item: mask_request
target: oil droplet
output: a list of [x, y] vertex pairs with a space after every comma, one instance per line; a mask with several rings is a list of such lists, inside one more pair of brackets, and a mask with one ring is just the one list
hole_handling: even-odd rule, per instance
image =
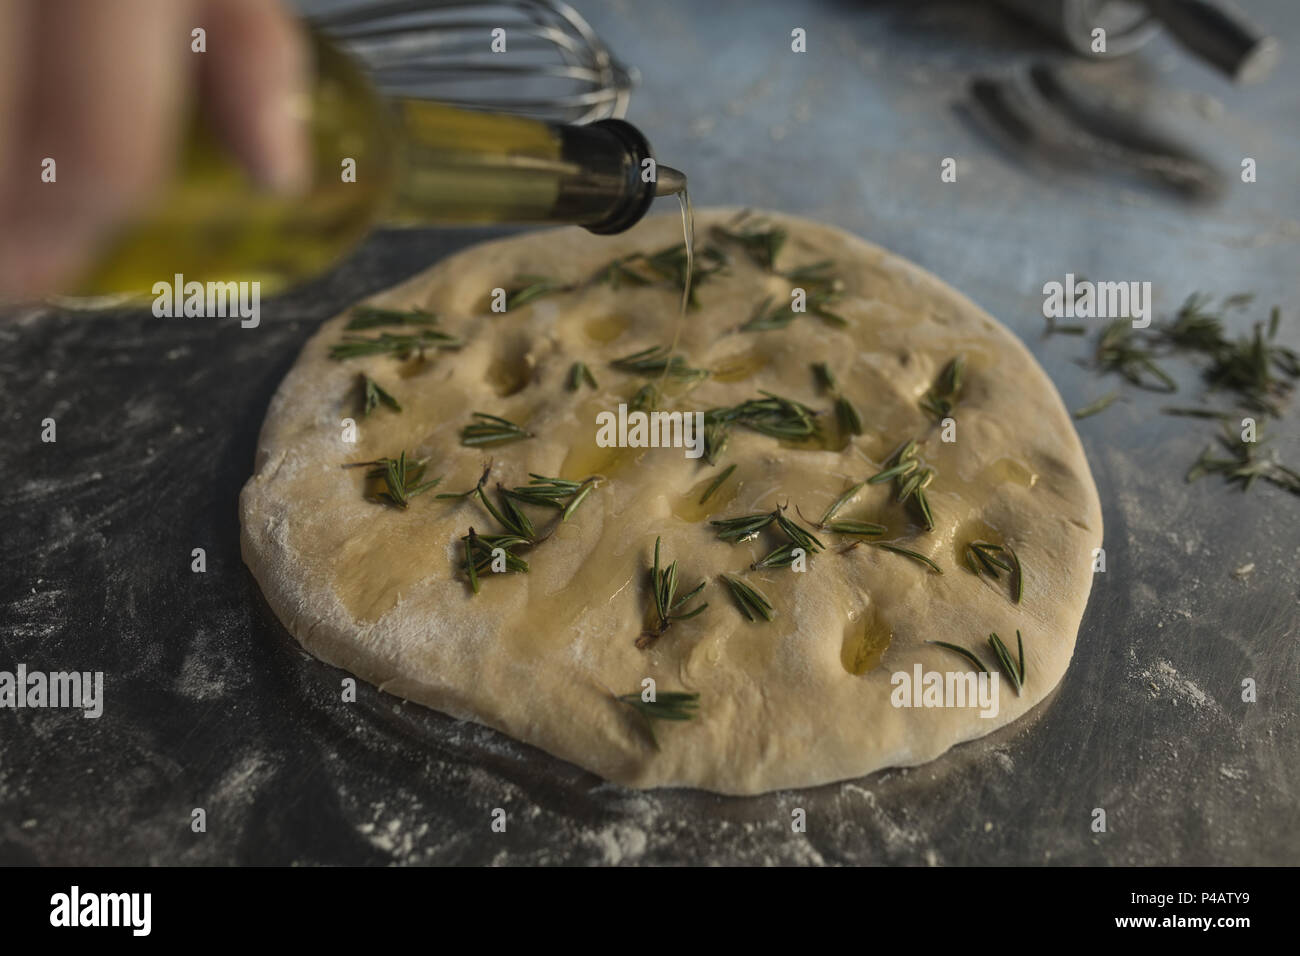
[[593, 475], [612, 477], [616, 472], [637, 459], [644, 449], [624, 447], [600, 447], [593, 436], [570, 448], [561, 466], [559, 477], [569, 480], [579, 481]]
[[521, 391], [528, 385], [531, 378], [531, 369], [529, 363], [522, 358], [511, 358], [507, 359], [496, 359], [489, 365], [485, 379], [497, 395], [503, 397], [513, 395]]
[[751, 350], [723, 358], [713, 367], [711, 377], [715, 382], [730, 383], [742, 381], [751, 377], [767, 366], [771, 360], [770, 356], [761, 353], [757, 350]]
[[618, 315], [610, 315], [589, 319], [584, 325], [584, 331], [587, 336], [594, 341], [602, 344], [610, 342], [621, 336], [630, 323], [625, 317]]
[[741, 483], [733, 472], [709, 497], [702, 505], [699, 501], [721, 472], [715, 471], [693, 486], [681, 496], [670, 501], [670, 508], [676, 517], [689, 522], [699, 522], [720, 511], [737, 496]]
[[983, 541], [999, 545], [1004, 544], [1002, 534], [995, 528], [980, 518], [971, 518], [961, 524], [955, 531], [952, 541], [953, 547], [953, 560], [956, 566], [964, 570], [968, 570], [965, 551], [966, 545], [974, 541]]
[[1008, 481], [1026, 488], [1032, 488], [1040, 477], [1022, 462], [1008, 457], [1003, 457], [994, 461], [984, 470], [981, 480], [987, 480], [991, 484]]
[[893, 632], [882, 619], [878, 611], [873, 607], [863, 614], [860, 620], [851, 620], [845, 630], [841, 653], [841, 662], [847, 672], [856, 675], [865, 674], [879, 666], [885, 652], [892, 642]]

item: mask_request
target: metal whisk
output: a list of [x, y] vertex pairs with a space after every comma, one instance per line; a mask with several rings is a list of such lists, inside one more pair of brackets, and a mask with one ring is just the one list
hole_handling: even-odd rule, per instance
[[[637, 75], [618, 61], [587, 22], [573, 8], [559, 0], [379, 0], [351, 0], [310, 18], [311, 24], [342, 45], [365, 65], [378, 87], [389, 95], [435, 100], [466, 108], [518, 114], [559, 122], [583, 123], [624, 116]], [[492, 52], [494, 36], [505, 43], [505, 52]]]

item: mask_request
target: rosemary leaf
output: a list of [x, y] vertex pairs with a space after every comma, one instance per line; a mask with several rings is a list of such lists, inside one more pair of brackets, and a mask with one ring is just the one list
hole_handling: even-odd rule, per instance
[[533, 437], [533, 434], [520, 426], [501, 417], [475, 411], [471, 416], [478, 420], [464, 427], [461, 431], [461, 444], [469, 447], [499, 445]]
[[1019, 668], [1012, 658], [1008, 649], [996, 633], [990, 633], [988, 642], [994, 653], [1000, 669], [1004, 672], [1015, 688], [1017, 695], [1021, 695], [1024, 679], [1024, 666], [1023, 643], [1017, 630], [1019, 649]]
[[663, 375], [679, 382], [693, 382], [707, 377], [710, 373], [706, 370], [689, 367], [682, 356], [674, 354], [668, 346], [653, 346], [612, 361], [611, 367], [626, 372], [648, 376]]
[[761, 592], [738, 577], [725, 574], [720, 575], [726, 584], [739, 610], [749, 621], [753, 622], [760, 618], [766, 621], [772, 621], [775, 615], [772, 604]]
[[415, 354], [422, 356], [426, 349], [455, 349], [461, 347], [461, 341], [453, 336], [434, 330], [426, 329], [414, 334], [394, 334], [385, 332], [376, 337], [345, 335], [342, 341], [330, 346], [329, 357], [334, 360], [343, 360], [387, 353], [404, 360]]
[[974, 652], [955, 644], [942, 641], [932, 641], [927, 641], [927, 643], [935, 645], [956, 653], [973, 663], [980, 672], [989, 673], [986, 667]]
[[1107, 408], [1120, 397], [1118, 391], [1113, 391], [1078, 409], [1073, 412], [1073, 417], [1077, 420], [1083, 419], [1099, 413]]
[[699, 504], [703, 505], [718, 489], [735, 470], [737, 466], [732, 464], [715, 477], [699, 500]]
[[385, 326], [433, 326], [439, 321], [437, 315], [420, 308], [401, 310], [368, 306], [355, 306], [352, 311], [352, 316], [344, 328], [349, 331], [364, 330]]
[[573, 363], [569, 371], [566, 380], [566, 388], [570, 391], [577, 391], [584, 383], [594, 390], [598, 388], [595, 378], [587, 365], [581, 361]]
[[892, 544], [881, 542], [872, 542], [875, 546], [910, 558], [926, 565], [930, 567], [935, 573], [942, 574], [942, 569], [932, 560], [926, 556], [917, 552]]
[[367, 417], [381, 402], [395, 412], [401, 412], [402, 408], [396, 399], [365, 373], [360, 373], [359, 379], [362, 398], [363, 416]]
[[655, 700], [645, 701], [640, 693], [627, 694], [616, 697], [617, 701], [629, 706], [642, 717], [648, 737], [653, 747], [658, 751], [659, 745], [654, 732], [653, 722], [659, 720], [678, 722], [694, 719], [698, 708], [698, 693], [663, 692], [655, 694]]

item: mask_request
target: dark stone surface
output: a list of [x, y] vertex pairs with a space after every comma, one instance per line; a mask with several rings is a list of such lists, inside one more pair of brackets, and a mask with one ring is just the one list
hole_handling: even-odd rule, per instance
[[[502, 736], [362, 688], [356, 705], [339, 703], [340, 673], [306, 657], [270, 614], [239, 556], [236, 505], [270, 396], [317, 322], [483, 234], [421, 232], [379, 235], [323, 280], [264, 307], [262, 327], [244, 331], [232, 320], [160, 320], [139, 312], [85, 315], [33, 309], [0, 328], [0, 669], [104, 670], [107, 704], [98, 721], [67, 711], [0, 711], [0, 863], [486, 863], [491, 862], [1294, 863], [1300, 854], [1297, 609], [1297, 499], [1267, 487], [1242, 496], [1210, 480], [1186, 486], [1181, 475], [1207, 439], [1205, 424], [1159, 416], [1160, 397], [1137, 393], [1079, 426], [1103, 500], [1108, 567], [1097, 582], [1063, 686], [1027, 720], [923, 767], [826, 787], [746, 799], [620, 789]], [[967, 293], [1022, 335], [1074, 408], [1113, 387], [1077, 364], [1084, 342], [1040, 337], [1041, 283], [1065, 274], [1153, 281], [1162, 312], [1196, 289], [1225, 293], [1247, 288], [1286, 305], [1285, 342], [1298, 346], [1300, 58], [1292, 56], [1265, 86], [1234, 91], [1160, 41], [1122, 70], [1165, 123], [1196, 139], [1231, 171], [1243, 154], [1259, 159], [1260, 184], [1232, 188], [1221, 206], [1199, 210], [1119, 184], [1026, 172], [973, 137], [951, 110], [961, 77], [1044, 53], [1033, 36], [986, 27], [975, 4], [811, 3], [794, 14], [782, 3], [697, 5], [585, 4], [595, 27], [644, 77], [630, 118], [650, 133], [664, 161], [688, 170], [697, 204], [752, 203], [826, 219], [909, 256]], [[1248, 5], [1288, 42], [1300, 40], [1295, 6], [1276, 0]], [[1300, 461], [1295, 423], [1273, 426], [1284, 458]], [[808, 28], [811, 50], [802, 60], [786, 53], [791, 26]], [[958, 157], [959, 183], [939, 185], [939, 158]], [[509, 811], [508, 833], [489, 831], [492, 807]], [[792, 808], [808, 809], [808, 833], [790, 833]], [[207, 549], [208, 573], [190, 572], [191, 548]], [[58, 443], [40, 442], [41, 419], [57, 419]], [[192, 808], [208, 811], [207, 834], [190, 832]], [[1090, 832], [1095, 807], [1107, 809], [1109, 833]], [[1259, 703], [1240, 701], [1245, 677], [1258, 682]]]

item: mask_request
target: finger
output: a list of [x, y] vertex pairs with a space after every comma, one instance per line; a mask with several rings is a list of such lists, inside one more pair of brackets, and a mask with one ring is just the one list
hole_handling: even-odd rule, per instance
[[278, 0], [207, 0], [202, 10], [207, 32], [207, 53], [202, 63], [204, 103], [221, 137], [260, 185], [288, 193], [304, 188], [310, 176], [307, 127], [310, 57], [303, 31]]
[[[84, 265], [105, 233], [136, 211], [165, 180], [173, 161], [181, 101], [189, 84], [187, 0], [60, 0], [35, 4], [33, 30], [28, 35], [30, 65], [21, 94], [22, 112], [18, 133], [15, 183], [22, 187], [13, 205], [16, 227], [0, 251], [12, 289], [28, 295], [50, 290]], [[54, 160], [52, 182], [41, 179], [42, 164], [46, 158]]]

